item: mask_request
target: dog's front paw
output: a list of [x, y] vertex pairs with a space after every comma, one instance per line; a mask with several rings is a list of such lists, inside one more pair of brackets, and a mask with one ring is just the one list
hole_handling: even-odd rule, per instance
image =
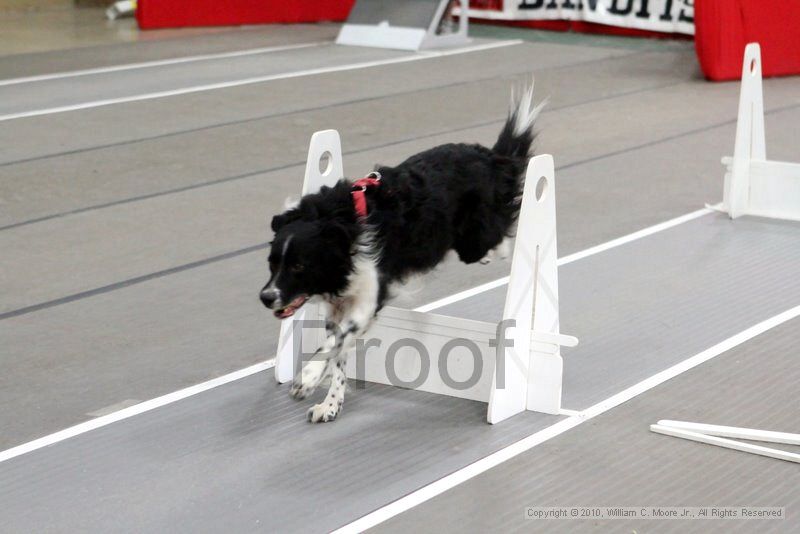
[[330, 422], [335, 420], [339, 412], [340, 406], [335, 403], [328, 402], [324, 402], [315, 405], [310, 408], [307, 413], [307, 417], [308, 421], [313, 423]]
[[302, 400], [313, 394], [316, 388], [316, 386], [306, 383], [304, 383], [295, 379], [292, 384], [289, 393], [291, 397], [297, 400]]
[[294, 377], [290, 391], [290, 396], [300, 401], [313, 394], [319, 384], [322, 380], [325, 369], [326, 362], [322, 361], [311, 361]]

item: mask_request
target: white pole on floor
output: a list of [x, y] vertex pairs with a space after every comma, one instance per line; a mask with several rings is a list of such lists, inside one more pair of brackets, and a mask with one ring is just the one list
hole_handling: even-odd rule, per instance
[[659, 420], [657, 425], [697, 432], [709, 435], [730, 438], [744, 439], [748, 440], [795, 445], [800, 445], [800, 434], [770, 431], [746, 428], [717, 425], [670, 420]]
[[800, 454], [743, 442], [727, 438], [732, 437], [749, 440], [800, 445], [800, 434], [794, 434], [735, 427], [731, 427], [678, 421], [663, 420], [649, 427], [652, 432], [754, 454], [792, 462], [800, 463]]

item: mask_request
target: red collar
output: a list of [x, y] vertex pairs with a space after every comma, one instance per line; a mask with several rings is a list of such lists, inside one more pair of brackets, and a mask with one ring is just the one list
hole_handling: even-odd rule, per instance
[[356, 213], [359, 219], [364, 219], [368, 216], [367, 203], [365, 193], [368, 187], [378, 186], [380, 184], [381, 176], [379, 172], [371, 172], [365, 177], [353, 183], [351, 193]]

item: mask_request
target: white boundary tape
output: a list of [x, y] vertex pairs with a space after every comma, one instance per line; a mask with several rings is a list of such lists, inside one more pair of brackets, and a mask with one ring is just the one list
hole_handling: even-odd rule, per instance
[[[0, 452], [0, 463], [47, 446], [108, 425], [152, 410], [274, 367], [274, 360], [268, 360], [196, 385], [188, 387], [82, 423]], [[701, 209], [607, 242], [560, 259], [558, 263], [563, 264], [578, 260], [673, 227], [714, 211], [709, 209]], [[419, 307], [414, 311], [429, 311], [502, 285], [507, 283], [507, 278], [497, 280]]]
[[368, 68], [379, 66], [403, 63], [493, 49], [521, 44], [522, 40], [510, 40], [465, 47], [452, 50], [420, 53], [387, 59], [316, 68], [229, 81], [155, 92], [93, 101], [61, 106], [0, 115], [0, 122], [12, 120], [100, 107], [124, 103], [134, 102], [235, 87], [278, 80]]
[[[631, 242], [709, 214], [715, 211], [709, 208], [704, 208], [643, 229], [558, 259], [557, 264], [561, 266]], [[414, 311], [427, 312], [463, 300], [475, 295], [506, 285], [510, 278], [506, 276], [495, 280], [435, 301], [419, 307]]]
[[274, 367], [274, 360], [269, 360], [248, 367], [159, 397], [154, 398], [104, 416], [98, 417], [43, 437], [0, 452], [0, 463], [22, 455], [113, 423], [128, 418], [153, 410], [217, 387]]
[[117, 65], [38, 75], [8, 79], [0, 79], [0, 87], [5, 86], [84, 76], [155, 67], [201, 61], [265, 54], [304, 48], [317, 47], [331, 43], [324, 41], [258, 48], [220, 53], [189, 56]]

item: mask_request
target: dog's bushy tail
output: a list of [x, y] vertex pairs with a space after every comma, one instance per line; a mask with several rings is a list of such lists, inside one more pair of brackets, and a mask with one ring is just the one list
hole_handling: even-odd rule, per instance
[[545, 103], [541, 103], [537, 106], [533, 107], [534, 84], [532, 80], [530, 85], [519, 92], [512, 90], [512, 100], [509, 115], [492, 150], [496, 154], [524, 162], [525, 165], [531, 156], [532, 145], [535, 137], [534, 126], [535, 120]]

